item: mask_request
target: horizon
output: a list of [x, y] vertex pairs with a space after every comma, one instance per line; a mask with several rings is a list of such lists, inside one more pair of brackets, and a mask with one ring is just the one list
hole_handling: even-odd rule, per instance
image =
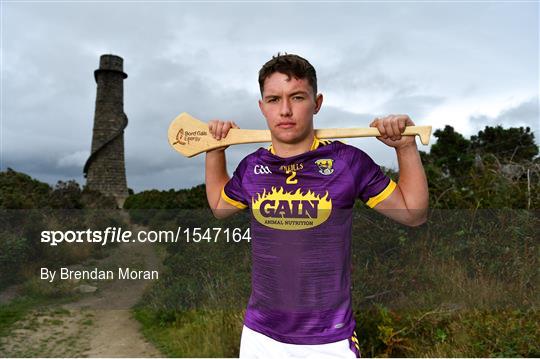
[[[163, 188], [159, 189], [155, 188], [144, 188], [136, 191], [130, 187], [128, 182], [128, 190], [132, 190], [136, 194], [146, 191], [158, 190], [159, 191], [168, 191], [172, 190], [176, 191], [185, 190], [191, 190], [198, 186], [205, 185], [204, 180], [203, 182], [196, 184], [191, 185], [190, 187], [178, 188], [169, 188], [167, 189]], [[54, 182], [49, 182], [41, 181], [51, 186], [52, 190], [60, 182], [67, 182], [73, 180], [80, 186], [81, 190], [86, 186], [86, 183], [81, 183], [74, 178], [69, 179], [58, 180]], [[0, 172], [8, 171], [10, 169], [16, 172], [28, 175], [32, 178], [38, 180], [40, 180], [26, 173], [17, 170], [16, 168], [7, 167], [0, 170]], [[430, 154], [431, 146], [438, 141], [431, 139], [429, 146], [430, 146], [429, 150], [423, 152]], [[534, 136], [534, 132], [530, 129], [536, 144], [540, 147], [538, 144], [538, 138]], [[396, 170], [398, 168], [392, 168], [381, 165], [383, 169]], [[478, 134], [474, 134], [464, 138], [471, 141], [471, 136], [474, 136]], [[502, 127], [505, 129], [516, 128], [520, 128], [518, 127]], [[536, 160], [540, 158], [540, 152], [534, 159]], [[493, 129], [501, 125], [491, 126]], [[436, 131], [432, 131], [432, 138], [434, 133]], [[481, 131], [485, 130], [485, 128], [480, 130]], [[201, 157], [204, 154], [200, 154]], [[422, 151], [421, 149], [418, 150]]]

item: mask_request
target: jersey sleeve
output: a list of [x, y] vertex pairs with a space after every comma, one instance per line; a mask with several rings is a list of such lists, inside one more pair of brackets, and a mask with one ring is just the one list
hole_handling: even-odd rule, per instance
[[243, 179], [246, 166], [246, 160], [244, 159], [238, 166], [230, 179], [225, 185], [221, 192], [221, 196], [223, 200], [232, 205], [240, 209], [244, 209], [248, 207], [248, 202], [247, 198], [246, 193], [243, 187]]
[[385, 199], [393, 192], [396, 186], [395, 182], [382, 172], [381, 168], [364, 152], [359, 149], [354, 148], [352, 155], [351, 168], [352, 173], [356, 186], [356, 197], [361, 199], [365, 203], [372, 208]]

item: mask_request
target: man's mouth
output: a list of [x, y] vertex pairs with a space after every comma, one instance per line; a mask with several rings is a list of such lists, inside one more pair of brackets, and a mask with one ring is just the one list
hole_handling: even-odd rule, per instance
[[293, 122], [282, 122], [278, 123], [277, 127], [284, 129], [288, 129], [294, 127], [296, 124]]

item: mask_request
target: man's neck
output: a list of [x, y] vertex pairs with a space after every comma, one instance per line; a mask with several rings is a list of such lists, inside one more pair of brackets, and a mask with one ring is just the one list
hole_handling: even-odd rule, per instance
[[313, 131], [310, 135], [300, 142], [292, 144], [285, 143], [273, 140], [272, 142], [272, 146], [274, 154], [282, 158], [286, 158], [294, 156], [310, 151], [314, 142], [314, 134]]

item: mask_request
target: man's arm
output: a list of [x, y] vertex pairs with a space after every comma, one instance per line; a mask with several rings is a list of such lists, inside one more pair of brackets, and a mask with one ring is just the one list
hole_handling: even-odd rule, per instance
[[[222, 198], [221, 193], [225, 185], [230, 179], [227, 173], [226, 166], [226, 160], [225, 151], [226, 147], [222, 147], [211, 151], [206, 152], [205, 167], [205, 179], [207, 199], [210, 207], [213, 213], [216, 218], [225, 218], [241, 210], [240, 209], [228, 203]], [[234, 122], [215, 121], [209, 121], [209, 131], [215, 139], [225, 138], [230, 128], [239, 128]]]
[[399, 167], [399, 180], [395, 189], [388, 197], [376, 205], [374, 209], [388, 217], [393, 219], [400, 223], [412, 226], [417, 226], [423, 224], [427, 219], [427, 211], [429, 204], [429, 196], [426, 176], [423, 167], [414, 136], [400, 136], [406, 126], [410, 126], [415, 125], [407, 115], [397, 115], [374, 120], [370, 126], [378, 128], [382, 136], [378, 138], [387, 145], [395, 148]]

